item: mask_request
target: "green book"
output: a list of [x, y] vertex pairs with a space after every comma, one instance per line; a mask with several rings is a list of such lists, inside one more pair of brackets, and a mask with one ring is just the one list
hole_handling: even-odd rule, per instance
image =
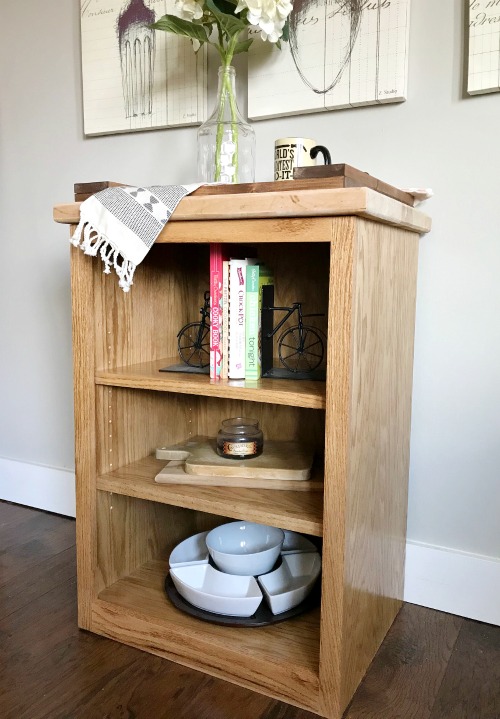
[[259, 380], [261, 376], [261, 342], [260, 338], [262, 297], [262, 286], [274, 283], [273, 273], [264, 265], [249, 265], [246, 269], [246, 300], [245, 355], [245, 380]]

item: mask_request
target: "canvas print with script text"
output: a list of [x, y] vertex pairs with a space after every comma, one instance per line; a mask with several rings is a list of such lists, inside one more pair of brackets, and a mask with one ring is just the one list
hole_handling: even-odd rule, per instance
[[249, 85], [248, 114], [251, 119], [289, 115], [405, 100], [407, 96], [407, 84], [410, 0], [294, 0], [294, 8], [290, 17], [290, 38], [288, 43], [283, 42], [281, 51], [268, 43], [261, 42], [256, 38], [249, 51]]
[[198, 124], [204, 121], [207, 115], [207, 64], [205, 47], [195, 54], [189, 39], [163, 32], [151, 30], [148, 26], [163, 15], [174, 11], [174, 0], [81, 0], [81, 28], [84, 122], [85, 135], [93, 135], [185, 125]]
[[469, 30], [468, 77], [467, 92], [472, 95], [500, 91], [500, 0], [467, 0], [469, 7]]

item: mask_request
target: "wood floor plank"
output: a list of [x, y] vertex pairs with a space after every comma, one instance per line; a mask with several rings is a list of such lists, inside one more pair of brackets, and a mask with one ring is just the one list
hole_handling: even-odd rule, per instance
[[[81, 697], [67, 697], [65, 703], [51, 713], [51, 719], [96, 719], [122, 717], [154, 717], [158, 719], [225, 719], [253, 719], [261, 715], [261, 710], [270, 700], [226, 683], [153, 656], [138, 652], [140, 656], [119, 674], [111, 678], [107, 685], [100, 690]], [[45, 719], [45, 715], [40, 715], [35, 711], [28, 719]]]
[[20, 515], [16, 522], [0, 522], [0, 545], [3, 550], [15, 545], [22, 543], [22, 540], [27, 541], [33, 538], [44, 529], [53, 532], [57, 526], [63, 526], [68, 520], [62, 517], [43, 512], [33, 510], [28, 514], [24, 514]]
[[76, 583], [74, 579], [59, 585], [36, 600], [0, 621], [0, 664], [2, 668], [0, 687], [0, 716], [4, 719], [35, 719], [39, 717], [53, 718], [58, 710], [65, 711], [68, 696], [77, 702], [89, 694], [94, 696], [128, 665], [134, 662], [141, 653], [119, 644], [79, 630], [77, 626], [76, 609]]
[[500, 627], [467, 620], [462, 627], [431, 715], [430, 719], [499, 719], [500, 715]]
[[[74, 633], [64, 644], [60, 644], [41, 661], [30, 666], [15, 690], [6, 698], [7, 712], [2, 714], [2, 719], [75, 719], [79, 717], [90, 719], [92, 715], [80, 711], [88, 702], [96, 701], [97, 707], [94, 715], [96, 719], [102, 719], [104, 713], [100, 706], [100, 698], [107, 687], [114, 687], [116, 704], [122, 703], [121, 696], [127, 696], [128, 687], [120, 678], [124, 670], [137, 661], [138, 655], [142, 654], [147, 665], [149, 656], [125, 646], [75, 629]], [[155, 701], [153, 697], [149, 697], [150, 703]]]
[[[26, 571], [33, 569], [41, 562], [70, 547], [75, 545], [75, 524], [74, 520], [42, 512], [36, 512], [19, 526], [11, 525], [4, 527], [3, 536], [0, 543], [0, 587], [11, 584], [14, 578]], [[15, 537], [17, 531], [17, 542]]]
[[34, 602], [44, 594], [76, 577], [76, 549], [74, 545], [67, 549], [39, 563], [33, 568], [27, 569], [16, 576], [15, 581], [10, 581], [2, 590], [0, 587], [0, 620]]
[[0, 620], [0, 660], [6, 665], [2, 677], [2, 689], [7, 677], [21, 670], [23, 662], [34, 663], [43, 658], [59, 644], [65, 642], [76, 630], [76, 580], [72, 579], [56, 587], [22, 608]]
[[450, 657], [464, 619], [407, 603], [400, 612], [356, 693], [344, 719], [429, 719], [437, 695]]
[[33, 509], [33, 508], [11, 503], [4, 500], [0, 500], [0, 529], [10, 524], [16, 524], [28, 517], [39, 515], [39, 510]]

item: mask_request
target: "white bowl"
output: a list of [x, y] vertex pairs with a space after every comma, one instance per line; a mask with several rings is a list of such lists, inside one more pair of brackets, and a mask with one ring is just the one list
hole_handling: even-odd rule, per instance
[[317, 552], [317, 547], [308, 539], [301, 534], [292, 531], [284, 530], [284, 534], [285, 536], [281, 551], [282, 556], [290, 554], [309, 552]]
[[204, 564], [208, 564], [209, 556], [205, 540], [209, 531], [206, 531], [187, 538], [175, 547], [169, 557], [169, 565], [171, 569], [188, 565]]
[[170, 570], [170, 574], [177, 590], [188, 602], [197, 607], [213, 613], [243, 617], [248, 617], [253, 615], [264, 597], [254, 577], [229, 575], [218, 571], [208, 564], [179, 567]]
[[280, 553], [284, 538], [284, 532], [279, 528], [241, 521], [222, 525], [210, 531], [206, 538], [206, 543], [212, 559], [219, 569], [230, 574], [246, 576], [264, 574], [272, 569]]
[[282, 556], [282, 565], [274, 571], [258, 578], [259, 583], [263, 591], [271, 611], [276, 615], [288, 611], [302, 602], [311, 591], [321, 571], [321, 558], [319, 553], [299, 553]]

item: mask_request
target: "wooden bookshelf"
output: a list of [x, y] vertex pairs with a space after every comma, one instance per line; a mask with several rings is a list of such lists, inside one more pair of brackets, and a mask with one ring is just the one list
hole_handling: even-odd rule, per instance
[[[403, 591], [415, 298], [419, 235], [430, 228], [430, 220], [416, 209], [367, 188], [260, 191], [249, 193], [185, 197], [137, 272], [130, 294], [123, 294], [114, 275], [103, 275], [100, 261], [72, 248], [73, 337], [74, 341], [79, 626], [233, 682], [332, 719], [339, 719], [401, 606]], [[261, 260], [275, 271], [276, 305], [307, 302], [307, 312], [324, 312], [319, 327], [328, 336], [326, 381], [273, 380], [212, 382], [204, 375], [159, 372], [161, 368], [177, 362], [177, 331], [197, 317], [208, 282], [208, 243], [214, 242], [253, 243]], [[292, 620], [252, 630], [217, 626], [183, 614], [170, 603], [163, 589], [169, 553], [180, 540], [228, 520], [237, 517], [310, 534], [322, 545], [323, 562], [321, 607]], [[153, 480], [163, 463], [154, 458], [155, 448], [198, 435], [215, 436], [221, 419], [246, 413], [259, 418], [266, 438], [308, 442], [316, 451], [325, 492], [308, 492], [160, 485]], [[55, 220], [73, 225], [79, 218], [79, 203], [55, 207]]]

